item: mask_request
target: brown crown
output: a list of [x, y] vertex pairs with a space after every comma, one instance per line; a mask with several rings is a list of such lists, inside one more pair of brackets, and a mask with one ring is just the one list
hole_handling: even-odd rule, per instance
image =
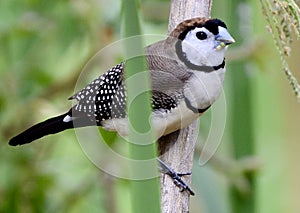
[[200, 27], [204, 25], [206, 21], [210, 20], [209, 18], [199, 17], [195, 18], [194, 18], [186, 20], [177, 25], [177, 26], [170, 34], [171, 37], [179, 38], [180, 34], [191, 28], [193, 28], [197, 26]]

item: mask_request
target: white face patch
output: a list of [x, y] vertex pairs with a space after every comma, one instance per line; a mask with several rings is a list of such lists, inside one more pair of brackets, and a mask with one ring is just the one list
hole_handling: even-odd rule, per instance
[[[226, 48], [222, 49], [224, 50], [219, 50], [215, 48], [216, 46], [216, 36], [208, 30], [206, 28], [202, 27], [203, 28], [196, 28], [187, 33], [186, 37], [185, 38], [182, 43], [182, 50], [185, 55], [186, 59], [193, 64], [199, 66], [216, 66], [222, 63], [224, 59], [224, 55]], [[205, 33], [206, 37], [203, 35]]]

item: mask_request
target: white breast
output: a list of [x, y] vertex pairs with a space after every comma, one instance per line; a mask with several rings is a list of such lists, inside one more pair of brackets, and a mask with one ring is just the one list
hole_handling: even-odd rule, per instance
[[[177, 107], [173, 109], [168, 113], [159, 111], [152, 112], [152, 129], [157, 140], [161, 136], [170, 134], [170, 133], [185, 127], [189, 125], [202, 114], [197, 114], [188, 109], [184, 101], [182, 100]], [[128, 120], [127, 118], [121, 118], [117, 119], [112, 119], [103, 121], [102, 124], [103, 128], [109, 131], [116, 131], [122, 136], [128, 136], [129, 133]]]
[[216, 101], [220, 94], [222, 90], [223, 83], [224, 79], [225, 69], [221, 69], [214, 71], [210, 72], [206, 72], [194, 71], [193, 72], [194, 75], [190, 78], [184, 89], [184, 96], [189, 99], [189, 100], [191, 104], [194, 108], [202, 109], [206, 108], [211, 105]]
[[188, 126], [189, 125], [199, 117], [202, 113], [195, 113], [188, 108], [187, 109], [186, 103], [182, 100], [177, 107], [166, 114], [159, 114], [158, 112], [154, 112], [153, 115], [153, 127], [155, 131], [157, 138], [161, 137], [161, 136], [169, 134], [175, 131], [183, 128]]

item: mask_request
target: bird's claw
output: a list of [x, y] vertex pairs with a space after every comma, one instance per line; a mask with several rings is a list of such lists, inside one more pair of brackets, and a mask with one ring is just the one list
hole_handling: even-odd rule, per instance
[[188, 172], [184, 173], [177, 173], [178, 176], [181, 177], [188, 175], [189, 175], [193, 174], [191, 172]]
[[167, 165], [161, 160], [158, 158], [157, 158], [159, 163], [160, 163], [161, 168], [161, 172], [168, 175], [168, 176], [172, 178], [175, 185], [180, 188], [180, 192], [187, 191], [191, 196], [195, 195], [195, 194], [191, 188], [183, 181], [181, 177], [182, 177], [186, 175], [190, 175], [193, 173], [189, 172], [183, 173], [178, 173], [176, 172], [171, 168]]
[[177, 173], [174, 171], [173, 171], [170, 173], [171, 172], [165, 173], [173, 179], [174, 184], [180, 188], [180, 192], [182, 192], [187, 191], [191, 196], [195, 195], [195, 194], [189, 186], [183, 181], [181, 177], [187, 175], [191, 175], [190, 171], [189, 173]]

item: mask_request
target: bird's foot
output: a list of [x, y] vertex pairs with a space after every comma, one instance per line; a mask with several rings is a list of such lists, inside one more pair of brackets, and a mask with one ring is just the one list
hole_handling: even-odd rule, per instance
[[191, 172], [183, 173], [178, 173], [176, 172], [165, 163], [161, 160], [158, 157], [157, 159], [160, 165], [160, 171], [165, 174], [166, 174], [170, 177], [171, 177], [174, 183], [177, 187], [179, 187], [181, 192], [186, 191], [191, 195], [195, 195], [195, 194], [189, 186], [183, 181], [181, 177], [192, 174]]

